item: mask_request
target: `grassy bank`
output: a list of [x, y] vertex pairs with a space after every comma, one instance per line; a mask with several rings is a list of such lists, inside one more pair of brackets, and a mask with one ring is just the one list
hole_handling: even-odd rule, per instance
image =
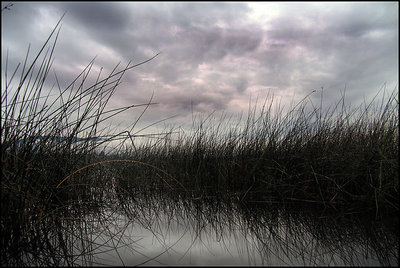
[[[398, 102], [396, 89], [383, 103], [372, 102], [354, 109], [345, 105], [345, 96], [328, 110], [313, 106], [308, 97], [287, 110], [272, 111], [273, 97], [267, 99], [261, 109], [250, 107], [247, 117], [239, 122], [233, 122], [236, 127], [232, 129], [230, 122], [210, 117], [194, 122], [194, 127], [190, 134], [182, 132], [175, 135], [162, 135], [154, 142], [131, 148], [117, 147], [108, 155], [99, 154], [97, 148], [102, 145], [117, 142], [128, 144], [136, 138], [130, 131], [110, 133], [99, 127], [106, 121], [129, 109], [151, 106], [151, 102], [107, 110], [106, 106], [125, 72], [148, 61], [115, 69], [109, 74], [90, 83], [88, 78], [93, 64], [92, 60], [70, 85], [64, 88], [58, 87], [49, 92], [45, 90], [57, 38], [58, 25], [32, 62], [28, 62], [28, 54], [24, 63], [13, 72], [8, 74], [6, 64], [1, 100], [1, 152], [2, 162], [1, 213], [2, 249], [2, 259], [18, 259], [19, 248], [37, 243], [35, 247], [45, 247], [52, 242], [34, 238], [40, 237], [40, 225], [57, 214], [61, 210], [70, 210], [74, 207], [83, 205], [92, 209], [101, 208], [104, 196], [113, 192], [130, 194], [135, 193], [170, 192], [190, 200], [205, 200], [211, 197], [225, 201], [267, 203], [308, 203], [344, 211], [369, 210], [376, 214], [386, 211], [398, 212], [398, 147], [399, 143]], [[17, 76], [21, 77], [17, 83], [13, 83]]]

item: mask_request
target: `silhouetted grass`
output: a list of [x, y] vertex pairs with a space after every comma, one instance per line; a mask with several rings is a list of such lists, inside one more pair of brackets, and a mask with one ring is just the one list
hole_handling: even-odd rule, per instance
[[[307, 97], [286, 112], [281, 107], [276, 111], [272, 110], [273, 97], [268, 98], [261, 110], [251, 109], [244, 125], [240, 127], [242, 122], [224, 122], [224, 118], [217, 119], [210, 117], [199, 121], [193, 132], [165, 138], [158, 146], [146, 147], [136, 152], [127, 153], [126, 157], [152, 164], [172, 175], [188, 190], [195, 191], [201, 196], [209, 195], [227, 197], [235, 196], [243, 201], [256, 202], [281, 201], [281, 202], [298, 201], [317, 204], [338, 209], [359, 209], [374, 210], [377, 214], [381, 208], [398, 211], [398, 101], [394, 92], [382, 102], [378, 104], [372, 102], [353, 109], [344, 105], [344, 96], [333, 108], [322, 111], [321, 107], [315, 107]], [[155, 170], [147, 170], [154, 175], [142, 176], [143, 169], [132, 169], [127, 166], [121, 177], [130, 182], [136, 182], [142, 178], [149, 182], [149, 178], [156, 178]]]
[[[94, 61], [90, 62], [71, 84], [64, 88], [60, 86], [56, 75], [56, 89], [47, 90], [47, 82], [53, 59], [61, 18], [43, 46], [32, 61], [29, 61], [29, 48], [23, 65], [18, 65], [11, 75], [7, 74], [8, 63], [6, 58], [1, 99], [1, 156], [2, 160], [1, 193], [1, 203], [2, 263], [17, 265], [21, 263], [21, 248], [29, 248], [33, 245], [43, 248], [49, 245], [42, 245], [47, 241], [37, 241], [41, 229], [41, 225], [60, 211], [83, 205], [88, 208], [101, 207], [104, 194], [112, 185], [111, 174], [103, 165], [91, 171], [85, 170], [70, 179], [68, 187], [56, 187], [72, 172], [99, 160], [99, 146], [114, 143], [114, 153], [118, 153], [124, 141], [133, 139], [134, 135], [127, 131], [114, 133], [100, 129], [100, 125], [124, 111], [137, 107], [147, 107], [153, 104], [152, 102], [106, 110], [106, 106], [125, 72], [152, 59], [133, 65], [129, 64], [120, 70], [117, 65], [105, 78], [101, 78], [101, 71], [94, 82], [90, 82], [90, 74]], [[19, 75], [19, 81], [14, 81]]]

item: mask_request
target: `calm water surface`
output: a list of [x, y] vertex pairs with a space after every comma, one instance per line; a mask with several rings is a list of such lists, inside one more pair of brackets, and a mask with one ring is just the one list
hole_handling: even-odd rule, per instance
[[319, 211], [318, 213], [306, 207], [299, 209], [277, 207], [276, 205], [256, 204], [226, 203], [211, 199], [183, 201], [175, 198], [148, 196], [140, 198], [125, 198], [123, 204], [118, 200], [102, 211], [101, 220], [87, 215], [84, 233], [81, 225], [77, 228], [75, 248], [75, 263], [86, 265], [144, 265], [277, 265], [281, 266], [304, 265], [311, 266], [330, 265], [353, 266], [369, 266], [398, 265], [398, 231], [387, 226], [381, 221], [357, 214], [343, 215], [337, 213], [332, 215]]
[[[76, 199], [66, 196], [66, 203], [56, 204], [48, 209], [51, 213], [44, 212], [31, 219], [29, 226], [19, 226], [27, 229], [28, 237], [15, 248], [8, 248], [4, 255], [7, 259], [2, 259], [2, 264], [12, 265], [59, 266], [102, 266], [193, 265], [292, 266], [296, 265], [307, 266], [398, 266], [398, 258], [399, 246], [398, 215], [369, 214], [352, 211], [341, 212], [332, 208], [316, 207], [311, 204], [274, 203], [241, 202], [236, 198], [228, 199], [204, 193], [181, 193], [176, 190], [168, 190], [155, 187], [151, 190], [127, 186], [114, 188], [108, 184], [101, 187], [73, 195]], [[67, 186], [64, 191], [69, 194]]]

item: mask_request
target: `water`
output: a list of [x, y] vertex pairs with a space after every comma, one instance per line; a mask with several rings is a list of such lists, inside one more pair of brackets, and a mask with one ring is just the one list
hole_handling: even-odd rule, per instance
[[[151, 198], [133, 201], [126, 198], [127, 203], [113, 207], [102, 212], [102, 221], [87, 217], [86, 222], [93, 222], [92, 226], [87, 230], [90, 234], [90, 243], [86, 243], [86, 248], [75, 246], [76, 263], [88, 265], [124, 265], [129, 266], [144, 265], [255, 265], [292, 266], [296, 265], [317, 266], [337, 265], [344, 266], [367, 266], [398, 265], [398, 235], [394, 236], [393, 230], [387, 229], [379, 221], [369, 222], [357, 215], [336, 216], [319, 214], [305, 210], [276, 209], [277, 206], [232, 204], [227, 205], [219, 201], [207, 200], [187, 201]], [[88, 255], [81, 255], [86, 250], [88, 244], [92, 245]]]
[[195, 198], [173, 190], [158, 189], [154, 190], [115, 188], [104, 185], [103, 190], [83, 195], [74, 204], [69, 200], [67, 206], [56, 205], [52, 213], [44, 213], [38, 219], [32, 218], [30, 226], [20, 226], [29, 229], [29, 240], [15, 252], [11, 249], [3, 256], [12, 256], [18, 261], [2, 260], [2, 264], [21, 264], [55, 266], [121, 266], [188, 265], [298, 266], [398, 266], [398, 216], [380, 214], [378, 218], [373, 215], [357, 212], [342, 212], [309, 205], [296, 205], [289, 203], [245, 203], [233, 198], [229, 201], [220, 197], [209, 197]]

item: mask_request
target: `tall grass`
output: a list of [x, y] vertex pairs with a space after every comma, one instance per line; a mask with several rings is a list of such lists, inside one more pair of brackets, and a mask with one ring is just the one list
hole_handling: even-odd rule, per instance
[[[19, 254], [21, 245], [32, 244], [33, 239], [38, 236], [40, 224], [55, 211], [68, 208], [76, 204], [100, 205], [102, 196], [91, 194], [96, 187], [106, 187], [110, 182], [106, 168], [97, 168], [93, 173], [85, 172], [78, 174], [82, 180], [76, 177], [69, 183], [74, 187], [62, 188], [56, 187], [62, 180], [76, 170], [95, 161], [99, 156], [99, 147], [114, 143], [114, 152], [118, 153], [124, 143], [134, 139], [135, 135], [128, 131], [113, 133], [99, 127], [124, 111], [138, 107], [147, 107], [154, 104], [151, 100], [147, 103], [127, 106], [109, 110], [106, 107], [126, 71], [145, 63], [158, 55], [140, 63], [119, 68], [119, 64], [103, 79], [100, 71], [94, 82], [90, 82], [90, 74], [94, 64], [93, 59], [78, 76], [65, 88], [61, 88], [57, 75], [55, 75], [56, 87], [49, 88], [48, 82], [57, 40], [59, 34], [61, 18], [33, 60], [29, 60], [29, 47], [23, 65], [19, 64], [11, 74], [8, 73], [8, 54], [4, 65], [1, 101], [1, 159], [2, 163], [1, 190], [1, 207], [2, 259], [18, 259], [18, 256], [11, 256], [7, 254]], [[131, 131], [137, 122], [133, 122]]]
[[[182, 133], [178, 136], [171, 136], [161, 142], [159, 146], [149, 147], [132, 156], [134, 159], [151, 163], [176, 177], [186, 188], [197, 192], [200, 197], [208, 195], [237, 198], [242, 201], [257, 202], [268, 202], [275, 201], [286, 202], [297, 201], [318, 204], [336, 209], [358, 209], [372, 210], [378, 213], [380, 209], [388, 209], [398, 211], [398, 144], [399, 139], [398, 126], [398, 102], [395, 89], [389, 96], [383, 97], [380, 103], [373, 100], [355, 109], [345, 105], [344, 95], [334, 106], [324, 110], [320, 107], [316, 107], [308, 97], [290, 108], [287, 112], [279, 105], [273, 110], [274, 97], [269, 96], [261, 108], [251, 107], [245, 122], [232, 122], [224, 117], [216, 118], [211, 115], [197, 122], [196, 128], [189, 134]], [[138, 180], [141, 171], [128, 169], [124, 176], [126, 180]]]

